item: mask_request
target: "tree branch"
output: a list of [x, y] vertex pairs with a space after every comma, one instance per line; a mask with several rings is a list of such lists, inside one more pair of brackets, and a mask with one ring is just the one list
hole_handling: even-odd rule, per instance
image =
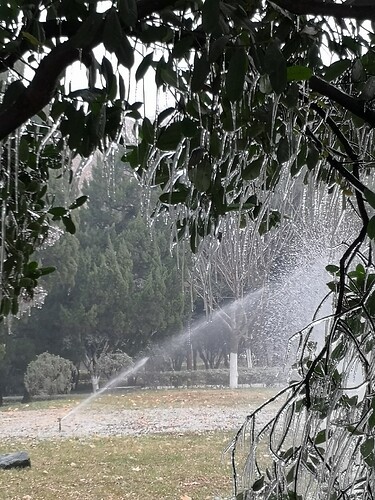
[[310, 89], [318, 93], [327, 97], [343, 107], [355, 115], [368, 123], [371, 127], [375, 127], [375, 110], [367, 106], [367, 102], [358, 98], [353, 97], [322, 79], [316, 76], [312, 76], [309, 81]]
[[54, 48], [41, 62], [30, 85], [24, 90], [18, 98], [4, 109], [0, 106], [0, 141], [14, 131], [29, 119], [43, 109], [50, 101], [53, 96], [62, 73], [66, 68], [74, 62], [79, 59], [79, 50], [68, 41]]
[[[54, 47], [48, 55], [44, 57], [36, 71], [33, 79], [29, 86], [18, 96], [18, 98], [5, 108], [0, 105], [0, 141], [6, 137], [44, 108], [51, 100], [55, 92], [62, 74], [69, 66], [80, 59], [80, 48], [86, 52], [92, 50], [101, 40], [92, 39], [88, 42], [83, 41], [79, 45], [74, 43], [74, 35], [69, 40]], [[175, 4], [177, 0], [140, 0], [137, 2], [138, 12], [138, 21], [153, 13]], [[80, 34], [78, 30], [75, 34]]]
[[358, 5], [357, 2], [340, 4], [321, 0], [273, 0], [274, 3], [280, 7], [285, 9], [294, 14], [301, 15], [312, 15], [331, 16], [338, 19], [348, 18], [361, 21], [364, 20], [375, 20], [375, 10], [372, 5]]

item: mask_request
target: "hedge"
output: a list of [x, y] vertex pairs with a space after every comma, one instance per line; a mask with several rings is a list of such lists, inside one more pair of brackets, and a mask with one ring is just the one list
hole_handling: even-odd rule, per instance
[[[163, 387], [167, 386], [178, 387], [207, 386], [220, 386], [224, 387], [229, 386], [229, 369], [216, 369], [212, 370], [182, 371], [154, 372], [150, 372], [140, 373], [137, 377], [135, 385], [145, 387]], [[286, 382], [286, 375], [282, 368], [275, 367], [273, 368], [243, 368], [239, 369], [239, 385], [250, 385], [277, 386]]]

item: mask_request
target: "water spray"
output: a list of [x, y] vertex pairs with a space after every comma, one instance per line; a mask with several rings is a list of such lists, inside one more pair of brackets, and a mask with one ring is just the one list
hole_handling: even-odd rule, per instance
[[148, 360], [150, 358], [148, 357], [144, 357], [135, 363], [132, 367], [122, 371], [119, 375], [112, 379], [102, 388], [84, 400], [77, 406], [71, 409], [63, 416], [58, 418], [58, 429], [60, 433], [62, 426], [62, 421], [67, 418], [73, 415], [87, 406], [94, 400], [106, 391], [110, 389], [116, 385], [118, 381], [125, 377], [135, 373], [143, 367]]

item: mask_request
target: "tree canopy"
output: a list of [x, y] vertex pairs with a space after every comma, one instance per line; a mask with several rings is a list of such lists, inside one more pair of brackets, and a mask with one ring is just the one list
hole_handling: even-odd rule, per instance
[[[3, 75], [0, 114], [1, 170], [1, 263], [2, 287], [1, 316], [17, 311], [20, 296], [31, 295], [40, 276], [51, 271], [32, 260], [33, 251], [49, 236], [51, 224], [60, 219], [68, 232], [75, 232], [71, 211], [85, 202], [84, 195], [66, 206], [59, 206], [48, 192], [51, 172], [73, 172], [72, 158], [87, 158], [98, 148], [107, 159], [111, 145], [127, 146], [124, 157], [144, 183], [162, 188], [159, 207], [174, 216], [174, 239], [189, 238], [192, 251], [197, 251], [200, 239], [210, 232], [221, 240], [221, 216], [236, 210], [245, 213], [263, 234], [300, 208], [292, 201], [287, 212], [283, 203], [291, 185], [312, 186], [318, 194], [322, 188], [332, 195], [332, 210], [347, 208], [358, 221], [358, 233], [346, 242], [337, 264], [328, 267], [334, 312], [327, 325], [327, 338], [321, 345], [310, 338], [311, 327], [301, 332], [300, 361], [296, 368], [299, 378], [288, 387], [285, 407], [260, 436], [269, 435], [275, 465], [263, 474], [255, 456], [258, 439], [253, 432], [258, 413], [249, 417], [251, 450], [242, 484], [236, 474], [238, 498], [332, 498], [373, 498], [374, 443], [373, 328], [374, 301], [371, 241], [375, 236], [375, 196], [372, 177], [375, 80], [374, 24], [375, 12], [368, 0], [345, 2], [317, 0], [215, 0], [195, 1], [171, 0], [121, 0], [110, 2], [71, 0], [8, 0], [0, 6], [0, 70]], [[158, 103], [156, 118], [141, 115], [142, 103], [130, 101], [129, 81], [146, 79], [153, 74], [158, 89], [169, 89], [174, 101], [163, 110]], [[63, 75], [75, 61], [87, 67], [87, 78], [81, 89], [71, 91]], [[131, 145], [123, 127], [128, 118], [136, 121], [136, 141]], [[296, 424], [301, 431], [291, 436], [288, 432]]]

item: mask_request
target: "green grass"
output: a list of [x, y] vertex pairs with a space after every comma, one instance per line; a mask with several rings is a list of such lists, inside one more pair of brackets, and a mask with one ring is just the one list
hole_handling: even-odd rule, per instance
[[0, 453], [24, 449], [30, 452], [32, 464], [30, 469], [0, 471], [0, 499], [5, 500], [64, 500], [68, 499], [83, 500], [111, 500], [115, 499], [164, 500], [205, 500], [217, 497], [228, 498], [231, 493], [231, 477], [228, 454], [223, 458], [222, 453], [233, 434], [222, 432], [212, 432], [202, 434], [162, 435], [134, 437], [96, 438], [81, 440], [75, 439], [32, 442], [26, 441], [0, 444]]

